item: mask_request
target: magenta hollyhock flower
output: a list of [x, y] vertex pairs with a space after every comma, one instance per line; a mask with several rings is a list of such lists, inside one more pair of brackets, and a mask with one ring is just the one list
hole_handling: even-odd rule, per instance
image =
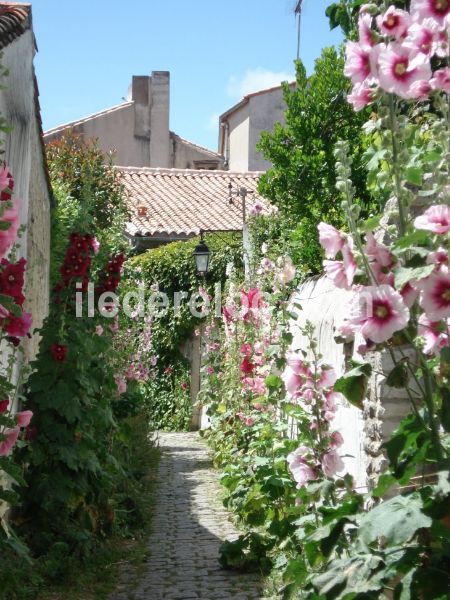
[[450, 0], [411, 0], [410, 11], [413, 20], [420, 22], [429, 17], [433, 18], [440, 26], [444, 26], [446, 18], [450, 13]]
[[341, 232], [331, 225], [324, 222], [320, 222], [317, 228], [319, 233], [319, 242], [324, 249], [326, 258], [330, 259], [334, 259], [338, 252], [342, 250], [345, 244], [345, 237]]
[[433, 89], [442, 90], [446, 92], [446, 93], [450, 93], [450, 67], [445, 67], [434, 72], [434, 77], [431, 79], [430, 83]]
[[376, 20], [378, 27], [383, 35], [394, 36], [398, 41], [404, 36], [410, 24], [411, 19], [409, 13], [394, 6], [390, 6], [384, 14], [378, 16]]
[[240, 370], [241, 372], [247, 375], [252, 374], [255, 368], [255, 365], [250, 359], [248, 356], [244, 356], [244, 357], [240, 364]]
[[418, 325], [418, 334], [424, 338], [425, 344], [423, 351], [426, 354], [430, 354], [437, 355], [444, 346], [448, 345], [448, 336], [446, 332], [448, 327], [443, 321], [432, 321], [424, 314], [419, 316]]
[[428, 318], [432, 321], [438, 321], [442, 319], [450, 318], [450, 275], [446, 267], [441, 267], [440, 271], [435, 271], [428, 277], [418, 282], [418, 286], [421, 290], [420, 303]]
[[433, 205], [425, 211], [423, 215], [418, 216], [414, 221], [414, 225], [416, 229], [420, 229], [432, 231], [433, 233], [440, 234], [446, 234], [450, 229], [450, 207], [447, 205]]
[[0, 256], [4, 256], [15, 242], [17, 238], [18, 230], [20, 226], [20, 199], [14, 198], [12, 207], [6, 209], [0, 217], [0, 221], [9, 222], [10, 224], [9, 228], [5, 230], [0, 230]]
[[29, 410], [25, 411], [23, 411], [15, 415], [18, 427], [28, 427], [33, 416], [33, 412]]
[[5, 164], [0, 170], [0, 193], [1, 191], [0, 200], [5, 201], [10, 200], [12, 192], [14, 188], [14, 181], [10, 171], [8, 167]]
[[362, 13], [358, 21], [359, 41], [360, 45], [364, 48], [369, 49], [375, 45], [376, 41], [375, 33], [372, 29], [372, 15], [365, 13]]
[[321, 456], [321, 464], [324, 474], [329, 477], [344, 469], [344, 464], [340, 456], [336, 452], [335, 450], [331, 450]]
[[214, 369], [210, 364], [207, 368], [207, 373], [210, 375], [214, 374]]
[[20, 433], [20, 428], [21, 427], [17, 426], [11, 429], [9, 428], [4, 429], [0, 435], [0, 439], [3, 438], [0, 442], [0, 456], [8, 456], [16, 442]]
[[9, 400], [7, 399], [5, 399], [0, 401], [0, 414], [2, 414], [7, 411], [7, 410], [9, 406]]
[[361, 83], [368, 79], [372, 75], [371, 62], [371, 54], [372, 50], [355, 42], [349, 41], [346, 44], [346, 60], [344, 69], [344, 73], [354, 84]]
[[364, 82], [359, 84], [355, 84], [350, 94], [347, 95], [347, 100], [353, 107], [356, 113], [363, 109], [375, 101], [377, 90], [371, 87]]
[[394, 93], [403, 98], [408, 99], [412, 98], [412, 94], [411, 87], [415, 82], [424, 80], [429, 81], [432, 75], [430, 62], [427, 56], [403, 45], [394, 42], [387, 45], [381, 45], [378, 58], [379, 70], [379, 86], [387, 92]]
[[373, 286], [361, 287], [353, 296], [350, 303], [350, 315], [348, 319], [349, 324], [362, 334], [364, 338], [379, 344], [390, 339], [395, 332], [403, 329], [408, 323], [410, 314], [400, 294], [389, 285], [384, 284], [379, 286]]
[[314, 469], [309, 466], [304, 457], [312, 453], [311, 449], [305, 446], [300, 446], [288, 455], [287, 458], [288, 465], [293, 477], [297, 484], [297, 488], [300, 488], [305, 485], [308, 481], [317, 479], [317, 474]]

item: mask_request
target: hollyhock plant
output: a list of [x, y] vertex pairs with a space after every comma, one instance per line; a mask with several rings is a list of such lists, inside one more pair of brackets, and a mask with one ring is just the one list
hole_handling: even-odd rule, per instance
[[16, 420], [19, 427], [28, 427], [33, 416], [33, 412], [29, 410], [25, 411], [23, 411], [15, 415]]
[[350, 315], [347, 322], [365, 338], [377, 343], [381, 343], [390, 339], [395, 332], [405, 328], [409, 320], [409, 310], [404, 303], [400, 294], [389, 285], [363, 287], [355, 292], [350, 303]]
[[376, 99], [377, 89], [372, 87], [364, 82], [354, 86], [351, 92], [347, 97], [347, 101], [351, 104], [356, 112], [363, 110], [367, 106], [373, 103]]
[[433, 205], [426, 210], [423, 214], [417, 217], [414, 221], [414, 227], [417, 229], [427, 230], [440, 235], [448, 233], [450, 229], [450, 207], [447, 205]]
[[372, 47], [376, 44], [376, 35], [372, 27], [372, 16], [366, 13], [366, 14], [362, 13], [358, 21], [359, 42], [362, 47], [366, 49], [370, 49]]
[[385, 35], [395, 37], [398, 41], [404, 36], [410, 24], [411, 19], [408, 12], [397, 8], [391, 5], [384, 14], [378, 16], [376, 20], [380, 32]]
[[448, 331], [449, 322], [445, 325], [443, 321], [430, 321], [425, 314], [419, 316], [418, 325], [418, 334], [423, 337], [425, 344], [423, 350], [425, 354], [437, 355], [443, 347], [448, 345], [449, 342]]
[[378, 79], [381, 88], [390, 93], [394, 93], [405, 99], [413, 97], [411, 87], [415, 82], [422, 81], [430, 81], [432, 74], [430, 62], [428, 57], [396, 42], [380, 46], [378, 60], [379, 70]]
[[321, 464], [323, 471], [326, 476], [330, 477], [334, 475], [338, 472], [343, 470], [345, 467], [341, 457], [337, 454], [335, 450], [331, 450], [322, 455], [321, 460]]
[[346, 61], [344, 71], [345, 75], [350, 78], [353, 84], [359, 84], [369, 79], [372, 73], [371, 66], [371, 56], [372, 50], [362, 46], [358, 43], [350, 41], [346, 43]]
[[434, 77], [430, 81], [431, 88], [435, 90], [441, 90], [447, 93], [450, 93], [450, 68], [446, 67], [434, 72]]
[[312, 454], [312, 450], [305, 446], [300, 446], [288, 455], [287, 458], [288, 465], [293, 477], [297, 484], [297, 488], [304, 486], [308, 481], [317, 480], [317, 473], [306, 461], [305, 457], [306, 457]]
[[351, 289], [356, 271], [357, 267], [356, 261], [354, 259], [353, 253], [349, 245], [346, 243], [342, 249], [343, 261], [338, 261], [324, 260], [323, 263], [325, 273], [329, 279], [333, 282], [336, 287], [343, 289]]
[[407, 36], [404, 41], [404, 45], [423, 53], [428, 56], [432, 56], [437, 49], [437, 41], [439, 37], [440, 28], [434, 19], [425, 19], [420, 23], [414, 23], [409, 27]]
[[318, 226], [319, 237], [319, 241], [325, 251], [325, 255], [327, 259], [334, 259], [339, 251], [342, 251], [346, 241], [342, 233], [333, 226], [323, 222], [320, 222]]
[[8, 456], [11, 452], [13, 447], [16, 443], [20, 433], [20, 428], [21, 427], [17, 426], [13, 428], [5, 428], [0, 434], [0, 456]]

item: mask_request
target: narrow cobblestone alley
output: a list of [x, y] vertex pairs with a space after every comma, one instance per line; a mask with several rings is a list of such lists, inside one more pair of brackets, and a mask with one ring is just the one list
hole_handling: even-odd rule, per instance
[[220, 501], [220, 486], [217, 474], [212, 467], [207, 448], [197, 433], [165, 433], [160, 435], [161, 454], [151, 535], [149, 541], [150, 554], [145, 574], [138, 583], [129, 584], [124, 580], [110, 600], [256, 600], [260, 598], [260, 584], [257, 576], [222, 570], [218, 562], [218, 552], [221, 541], [233, 539], [238, 535]]

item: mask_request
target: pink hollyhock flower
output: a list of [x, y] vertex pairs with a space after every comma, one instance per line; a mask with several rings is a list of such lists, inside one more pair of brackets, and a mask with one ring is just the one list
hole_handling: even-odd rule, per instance
[[5, 328], [6, 332], [11, 336], [18, 337], [24, 337], [29, 331], [32, 325], [32, 315], [24, 311], [21, 316], [17, 317], [11, 314], [10, 315], [7, 324]]
[[302, 401], [307, 405], [311, 404], [314, 399], [314, 393], [313, 389], [309, 388], [305, 388], [307, 389], [304, 389], [300, 392]]
[[0, 170], [0, 193], [1, 191], [0, 200], [5, 201], [10, 200], [12, 191], [14, 190], [14, 181], [10, 171], [8, 167], [5, 164]]
[[362, 334], [365, 339], [369, 339], [376, 343], [381, 343], [387, 341], [395, 332], [403, 329], [407, 324], [409, 320], [409, 309], [406, 307], [400, 294], [390, 286], [384, 284], [379, 286], [373, 286], [361, 287], [353, 296], [350, 302], [350, 311], [349, 324]]
[[0, 456], [8, 456], [16, 442], [20, 433], [20, 428], [21, 427], [17, 426], [11, 429], [7, 428], [0, 434], [0, 438], [3, 437], [4, 439], [0, 441]]
[[419, 295], [418, 289], [414, 287], [409, 283], [408, 283], [399, 291], [403, 299], [404, 304], [410, 309], [414, 303], [417, 299]]
[[324, 260], [323, 264], [326, 275], [333, 282], [336, 287], [343, 289], [350, 289], [352, 285], [354, 276], [356, 272], [357, 266], [349, 245], [346, 243], [342, 249], [343, 261], [338, 261]]
[[97, 325], [95, 329], [95, 331], [96, 335], [101, 336], [103, 334], [104, 330], [102, 326], [101, 325]]
[[15, 242], [17, 238], [18, 230], [20, 226], [20, 200], [16, 198], [13, 201], [13, 205], [11, 208], [7, 208], [1, 216], [0, 221], [9, 222], [11, 226], [6, 230], [0, 230], [0, 256], [4, 256]]
[[418, 286], [421, 290], [420, 303], [428, 318], [432, 321], [438, 321], [442, 319], [450, 318], [450, 275], [446, 267], [442, 267], [439, 271], [435, 271], [428, 277], [418, 282]]
[[244, 343], [241, 347], [240, 349], [240, 353], [244, 356], [250, 356], [252, 353], [252, 345], [248, 343]]
[[378, 27], [383, 35], [393, 36], [398, 40], [402, 38], [408, 29], [411, 20], [409, 13], [394, 6], [390, 6], [384, 14], [378, 16], [376, 20]]
[[282, 374], [282, 379], [285, 385], [286, 390], [291, 397], [296, 397], [301, 386], [302, 386], [304, 379], [305, 378], [295, 372], [288, 366]]
[[333, 448], [338, 448], [340, 447], [344, 444], [344, 440], [340, 432], [336, 431], [331, 434], [330, 443], [330, 447]]
[[286, 285], [292, 281], [295, 277], [296, 273], [296, 269], [290, 257], [285, 257], [284, 264], [282, 270], [277, 273], [276, 279], [282, 286]]
[[317, 473], [305, 462], [305, 456], [312, 453], [311, 449], [304, 446], [300, 446], [287, 456], [288, 465], [294, 479], [297, 483], [297, 488], [304, 486], [308, 481], [317, 479]]
[[376, 97], [377, 90], [371, 87], [364, 82], [362, 83], [355, 84], [350, 94], [347, 95], [347, 100], [353, 107], [356, 113], [358, 112], [375, 101]]
[[425, 314], [419, 316], [418, 325], [418, 334], [424, 338], [425, 344], [423, 351], [426, 354], [430, 354], [437, 355], [444, 346], [448, 345], [448, 335], [442, 330], [447, 327], [442, 321], [430, 321]]
[[15, 415], [18, 427], [28, 427], [32, 418], [33, 414], [33, 412], [28, 410], [27, 411], [23, 411]]
[[245, 421], [245, 425], [248, 426], [253, 426], [254, 424], [254, 419], [251, 417], [247, 417]]
[[375, 34], [372, 28], [372, 16], [366, 13], [361, 15], [358, 21], [359, 38], [359, 42], [362, 47], [366, 49], [369, 49], [375, 45], [376, 41]]
[[338, 336], [344, 338], [345, 342], [347, 343], [352, 341], [354, 337], [355, 332], [355, 328], [347, 321], [342, 322], [337, 328], [337, 330]]
[[448, 253], [446, 249], [442, 247], [438, 247], [437, 251], [429, 253], [426, 259], [427, 264], [435, 264], [437, 265], [448, 264]]
[[388, 247], [383, 244], [378, 242], [374, 237], [373, 233], [370, 232], [366, 234], [366, 240], [365, 251], [370, 261], [375, 261], [379, 263], [382, 267], [392, 267], [394, 264], [394, 258], [390, 251]]
[[210, 375], [214, 374], [214, 369], [210, 364], [207, 368], [207, 373]]
[[421, 52], [427, 56], [431, 57], [434, 54], [436, 46], [436, 41], [438, 37], [440, 29], [437, 23], [432, 19], [426, 19], [420, 23], [413, 23], [409, 28], [407, 38], [403, 41], [404, 45], [409, 47], [414, 50]]
[[321, 464], [324, 474], [329, 477], [344, 469], [344, 464], [341, 458], [333, 449], [321, 456]]
[[293, 372], [306, 378], [312, 378], [312, 373], [307, 363], [303, 359], [299, 357], [299, 355], [293, 352], [289, 352], [286, 359], [287, 361], [287, 365], [291, 368]]
[[450, 67], [445, 67], [434, 72], [434, 76], [430, 82], [432, 89], [442, 90], [446, 92], [446, 93], [450, 93]]
[[429, 230], [437, 234], [446, 234], [450, 229], [450, 207], [447, 205], [433, 205], [425, 211], [423, 215], [418, 216], [414, 222], [415, 229]]
[[265, 257], [261, 260], [261, 267], [266, 271], [268, 271], [273, 270], [274, 266], [274, 264], [269, 258]]
[[91, 242], [91, 246], [93, 250], [94, 254], [98, 254], [100, 247], [100, 243], [97, 239], [96, 237], [93, 237]]
[[320, 222], [318, 226], [319, 237], [319, 241], [325, 251], [326, 258], [330, 259], [334, 259], [337, 253], [342, 250], [345, 244], [345, 238], [343, 234], [333, 226], [323, 222]]
[[419, 81], [415, 81], [410, 87], [410, 98], [419, 101], [424, 101], [428, 100], [430, 92], [432, 91], [432, 79], [430, 82], [423, 80]]
[[7, 399], [3, 399], [5, 400], [0, 401], [0, 414], [2, 414], [7, 411], [7, 410], [9, 406], [9, 400]]
[[450, 13], [450, 4], [449, 0], [411, 0], [410, 11], [413, 20], [420, 22], [429, 17], [433, 18], [440, 26], [444, 26], [446, 18]]
[[265, 381], [264, 377], [256, 377], [252, 379], [252, 382], [250, 386], [250, 389], [255, 396], [263, 396], [266, 392], [267, 390], [265, 385]]
[[240, 369], [241, 373], [243, 373], [247, 375], [251, 374], [254, 370], [255, 366], [249, 358], [248, 356], [245, 356], [241, 362], [240, 365]]
[[326, 365], [324, 365], [320, 368], [322, 369], [320, 377], [318, 383], [318, 388], [329, 388], [333, 386], [337, 379], [337, 376], [333, 368]]
[[127, 384], [124, 378], [117, 375], [114, 378], [116, 383], [117, 389], [118, 394], [120, 395], [126, 392], [127, 388]]
[[382, 45], [379, 52], [378, 62], [379, 66], [379, 85], [387, 92], [394, 93], [405, 99], [412, 98], [411, 86], [416, 82], [424, 80], [429, 81], [432, 75], [430, 63], [428, 57], [421, 53], [418, 53], [403, 45], [393, 42], [386, 46]]
[[353, 84], [361, 83], [368, 79], [372, 75], [371, 66], [371, 50], [355, 42], [349, 41], [346, 44], [346, 60], [344, 69], [344, 73], [346, 77], [350, 78]]
[[331, 392], [333, 391], [326, 393], [324, 404], [324, 409], [329, 412], [333, 412], [333, 413], [337, 411], [337, 405], [336, 403], [339, 399], [339, 394], [336, 392]]

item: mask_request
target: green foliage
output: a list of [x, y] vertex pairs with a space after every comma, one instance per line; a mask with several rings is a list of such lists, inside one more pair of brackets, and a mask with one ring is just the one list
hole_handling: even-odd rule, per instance
[[333, 150], [337, 140], [349, 140], [353, 162], [353, 173], [357, 196], [367, 215], [371, 201], [366, 189], [366, 175], [363, 161], [364, 143], [361, 127], [367, 117], [367, 112], [355, 113], [346, 98], [350, 83], [343, 74], [344, 57], [335, 48], [324, 49], [317, 61], [313, 75], [308, 78], [302, 63], [297, 63], [297, 85], [294, 90], [286, 86], [284, 95], [287, 106], [285, 125], [277, 124], [273, 133], [262, 133], [259, 149], [274, 166], [261, 177], [259, 191], [279, 208], [284, 228], [292, 231], [292, 243], [296, 260], [304, 275], [321, 272], [322, 253], [317, 238], [317, 225], [322, 219], [336, 226], [342, 226], [345, 220], [340, 210], [339, 194], [336, 188], [335, 160]]

